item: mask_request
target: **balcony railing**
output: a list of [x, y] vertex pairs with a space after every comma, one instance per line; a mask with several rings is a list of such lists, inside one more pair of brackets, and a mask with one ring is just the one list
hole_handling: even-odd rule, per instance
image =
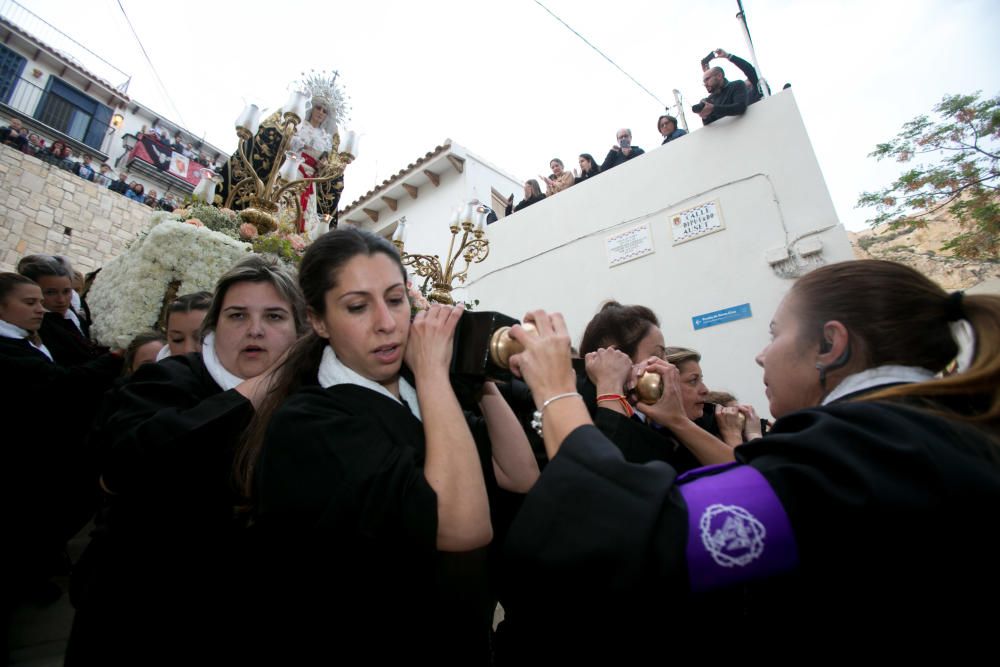
[[107, 159], [103, 144], [112, 128], [110, 124], [100, 123], [93, 117], [56, 95], [22, 77], [13, 81], [12, 89], [6, 100], [2, 100], [2, 104], [15, 112], [29, 124], [35, 127], [43, 134], [48, 134], [49, 144], [54, 140], [60, 140], [79, 151], [89, 153], [103, 161]]

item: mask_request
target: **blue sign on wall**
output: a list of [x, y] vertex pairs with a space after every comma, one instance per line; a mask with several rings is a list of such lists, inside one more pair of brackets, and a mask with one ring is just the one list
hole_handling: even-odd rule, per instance
[[752, 316], [751, 308], [749, 303], [743, 304], [691, 317], [695, 331], [701, 329], [736, 320], [748, 318]]

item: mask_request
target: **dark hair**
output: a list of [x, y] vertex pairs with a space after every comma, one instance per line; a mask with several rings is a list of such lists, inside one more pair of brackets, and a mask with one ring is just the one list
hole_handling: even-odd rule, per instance
[[225, 297], [229, 289], [235, 284], [244, 282], [259, 283], [270, 283], [291, 306], [296, 332], [301, 335], [306, 329], [305, 305], [301, 293], [296, 286], [294, 277], [275, 257], [256, 254], [251, 254], [238, 262], [220, 278], [216, 285], [213, 298], [202, 324], [202, 337], [214, 331], [219, 319]]
[[50, 255], [31, 255], [23, 258], [18, 263], [17, 268], [17, 272], [37, 283], [40, 278], [52, 276], [57, 277], [65, 277], [72, 280], [72, 273], [67, 264]]
[[126, 348], [124, 356], [124, 362], [122, 372], [122, 376], [127, 376], [131, 375], [133, 371], [132, 367], [136, 355], [139, 348], [151, 342], [160, 342], [166, 345], [166, 339], [161, 333], [154, 331], [147, 331], [139, 334], [132, 339]]
[[664, 114], [666, 115], [661, 115], [658, 119], [657, 124], [657, 128], [658, 132], [662, 121], [666, 120], [673, 124], [676, 129], [678, 120], [676, 118], [670, 115]]
[[556, 162], [557, 163], [562, 167], [564, 168], [565, 166], [561, 159], [557, 158], [553, 158], [549, 160], [550, 166], [552, 162]]
[[168, 313], [186, 313], [197, 310], [209, 310], [212, 303], [212, 293], [207, 291], [201, 291], [182, 295], [175, 298], [168, 307]]
[[12, 291], [19, 285], [37, 285], [34, 281], [27, 277], [18, 273], [2, 272], [0, 275], [0, 302], [3, 302]]
[[930, 381], [897, 386], [866, 396], [867, 400], [898, 397], [933, 399], [959, 396], [980, 401], [965, 400], [966, 405], [982, 405], [982, 410], [973, 415], [955, 416], [990, 423], [1000, 422], [1000, 297], [993, 295], [951, 295], [918, 271], [897, 263], [881, 260], [854, 260], [821, 267], [800, 278], [790, 292], [793, 312], [798, 316], [801, 334], [808, 343], [823, 342], [823, 324], [834, 320], [842, 323], [848, 331], [852, 355], [868, 368], [889, 364], [921, 367], [937, 373], [944, 370], [957, 355], [959, 350], [949, 323], [960, 318], [969, 321], [976, 336], [972, 365], [964, 372]]
[[591, 154], [585, 153], [579, 155], [580, 158], [584, 158], [589, 161], [591, 168], [590, 170], [581, 170], [581, 176], [590, 177], [600, 173], [600, 167]]
[[649, 332], [652, 327], [659, 327], [659, 322], [654, 312], [645, 306], [637, 305], [623, 305], [615, 301], [609, 301], [603, 305], [599, 311], [587, 325], [580, 344], [580, 354], [583, 356], [598, 349], [612, 346], [631, 357], [635, 354], [639, 343]]
[[[328, 341], [312, 331], [294, 344], [283, 363], [274, 371], [268, 392], [255, 414], [236, 456], [234, 472], [238, 486], [247, 500], [252, 500], [254, 469], [264, 443], [267, 427], [271, 417], [289, 395], [305, 384], [310, 377], [314, 379]], [[336, 286], [340, 269], [357, 255], [370, 256], [380, 253], [388, 257], [398, 266], [403, 282], [407, 282], [407, 275], [397, 250], [387, 239], [355, 228], [344, 228], [329, 231], [310, 244], [300, 264], [298, 279], [301, 292], [310, 311], [319, 317], [326, 313], [326, 293]]]

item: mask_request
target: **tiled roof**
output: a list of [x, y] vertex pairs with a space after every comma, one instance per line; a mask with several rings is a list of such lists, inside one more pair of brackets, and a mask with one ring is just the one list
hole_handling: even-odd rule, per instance
[[451, 140], [446, 139], [444, 143], [438, 146], [395, 174], [386, 179], [380, 184], [357, 199], [342, 209], [339, 214], [343, 215], [352, 211], [362, 202], [387, 189], [393, 185], [403, 177], [411, 173], [420, 167], [449, 150], [452, 145]]

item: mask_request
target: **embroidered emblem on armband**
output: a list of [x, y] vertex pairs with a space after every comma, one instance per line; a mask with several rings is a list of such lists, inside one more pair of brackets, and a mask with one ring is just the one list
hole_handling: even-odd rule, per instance
[[731, 505], [712, 504], [702, 513], [700, 521], [701, 541], [716, 563], [724, 567], [744, 567], [762, 554], [765, 546], [766, 528], [757, 518], [743, 507]]
[[763, 475], [753, 467], [745, 465], [732, 465], [728, 467], [693, 471], [678, 478], [678, 488], [687, 505], [688, 515], [688, 531], [686, 557], [691, 591], [699, 592], [741, 584], [790, 572], [797, 567], [797, 547], [790, 522], [779, 499]]

